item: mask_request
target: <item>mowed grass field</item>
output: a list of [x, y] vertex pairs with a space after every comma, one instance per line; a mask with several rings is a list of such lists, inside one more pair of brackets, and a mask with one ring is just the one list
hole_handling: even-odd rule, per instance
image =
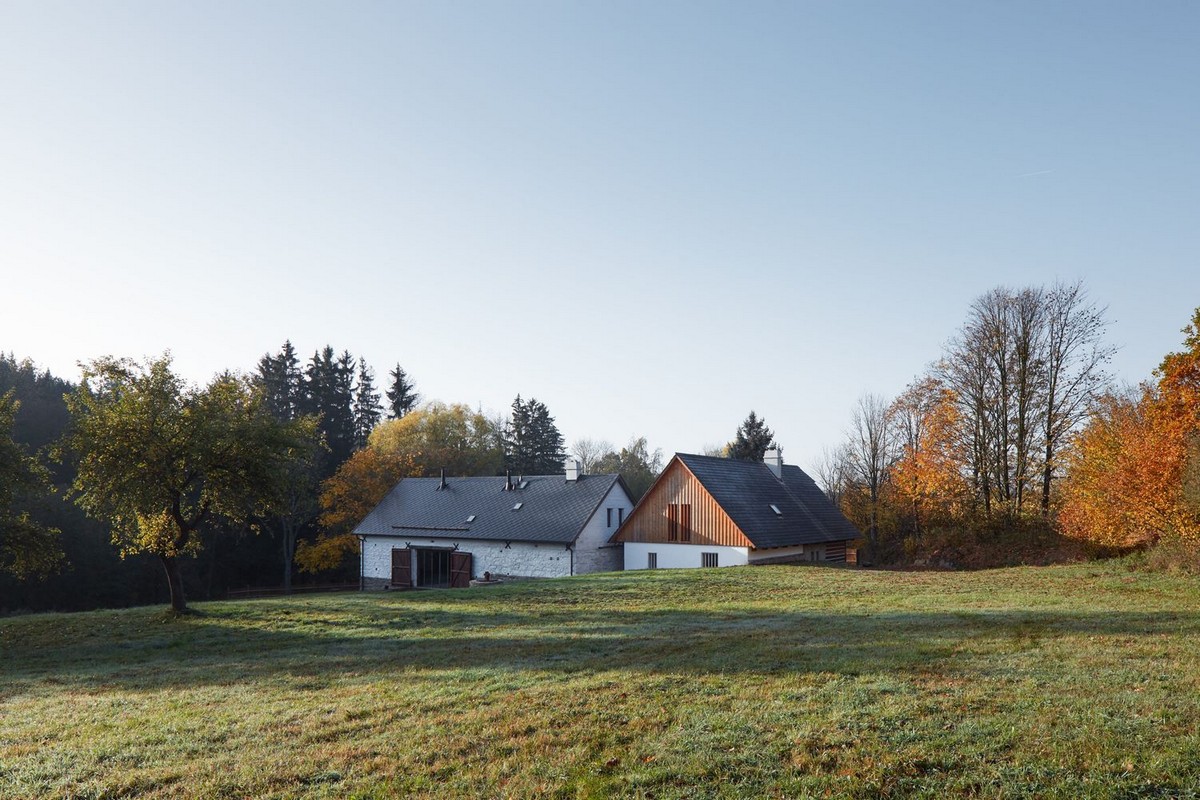
[[1200, 584], [1193, 578], [1136, 572], [1116, 563], [960, 573], [912, 573], [785, 567], [627, 573], [468, 590], [319, 596], [198, 604], [196, 616], [175, 620], [158, 608], [0, 619], [0, 796], [7, 797], [767, 797], [1200, 797]]

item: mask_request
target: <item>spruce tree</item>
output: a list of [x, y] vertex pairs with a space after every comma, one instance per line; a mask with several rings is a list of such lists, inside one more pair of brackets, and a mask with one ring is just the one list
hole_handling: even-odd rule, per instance
[[306, 368], [304, 384], [304, 409], [306, 413], [319, 415], [319, 428], [328, 449], [322, 471], [323, 477], [331, 474], [353, 453], [355, 440], [354, 391], [355, 362], [348, 350], [335, 359], [333, 347], [326, 345], [322, 350], [315, 353]]
[[563, 437], [545, 405], [533, 398], [524, 402], [518, 394], [512, 406], [512, 415], [504, 430], [504, 441], [506, 466], [519, 474], [551, 474], [561, 471], [566, 456]]
[[755, 411], [751, 410], [747, 418], [737, 430], [735, 439], [729, 446], [729, 457], [740, 460], [763, 461], [766, 450], [776, 447], [773, 433], [766, 425], [765, 421], [757, 417]]
[[290, 340], [286, 340], [278, 355], [264, 354], [259, 360], [257, 373], [254, 377], [254, 382], [264, 392], [266, 408], [276, 420], [289, 421], [297, 418], [302, 414], [303, 397], [302, 376], [296, 352]]
[[360, 449], [365, 447], [370, 433], [379, 422], [382, 416], [382, 408], [380, 404], [380, 396], [374, 385], [374, 372], [360, 356], [357, 384], [355, 390], [353, 407], [355, 431], [355, 448]]
[[397, 362], [396, 368], [389, 373], [392, 380], [391, 386], [386, 392], [388, 403], [388, 415], [390, 419], [398, 419], [403, 417], [415, 407], [420, 400], [420, 396], [415, 390], [415, 385]]

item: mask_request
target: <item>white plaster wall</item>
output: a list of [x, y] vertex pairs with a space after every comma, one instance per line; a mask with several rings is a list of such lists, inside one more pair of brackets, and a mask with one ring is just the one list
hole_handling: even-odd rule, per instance
[[391, 579], [391, 553], [393, 548], [414, 547], [451, 547], [457, 544], [460, 551], [472, 554], [472, 578], [480, 578], [486, 570], [496, 575], [528, 577], [563, 577], [571, 574], [572, 555], [563, 544], [541, 544], [513, 542], [507, 547], [504, 542], [481, 540], [367, 536], [363, 548], [363, 574], [365, 578]]
[[665, 543], [643, 543], [625, 542], [624, 547], [624, 562], [626, 570], [647, 569], [648, 553], [653, 552], [657, 553], [657, 565], [658, 569], [673, 568], [700, 568], [702, 564], [702, 553], [718, 553], [718, 565], [722, 567], [744, 565], [749, 564], [749, 548], [742, 547]]
[[[608, 540], [616, 531], [618, 527], [616, 509], [622, 509], [623, 517], [627, 519], [634, 505], [619, 482], [615, 482], [580, 534], [575, 543], [575, 574], [584, 574], [592, 572], [615, 571], [623, 569], [622, 544], [609, 544]], [[608, 524], [608, 508], [614, 509], [613, 513], [612, 526]]]

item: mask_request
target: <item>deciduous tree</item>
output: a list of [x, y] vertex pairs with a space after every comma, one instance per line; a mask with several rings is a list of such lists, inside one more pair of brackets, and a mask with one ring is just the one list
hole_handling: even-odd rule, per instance
[[58, 540], [60, 531], [39, 524], [30, 516], [29, 507], [35, 495], [49, 492], [48, 474], [39, 462], [28, 454], [22, 446], [14, 440], [12, 433], [19, 404], [15, 399], [15, 392], [11, 390], [0, 395], [0, 570], [22, 579], [47, 575], [59, 566], [63, 557]]
[[83, 384], [67, 400], [74, 423], [64, 443], [67, 451], [77, 455], [79, 468], [74, 487], [75, 500], [89, 513], [111, 522], [114, 540], [124, 554], [147, 552], [159, 557], [169, 582], [172, 608], [179, 612], [187, 610], [178, 559], [199, 550], [199, 529], [218, 520], [238, 527], [269, 516], [284, 490], [287, 470], [307, 432], [303, 421], [283, 423], [273, 418], [249, 380], [224, 373], [203, 388], [190, 387], [172, 371], [169, 355], [141, 364], [128, 360], [100, 359], [85, 366]]
[[594, 468], [594, 473], [605, 474], [617, 473], [621, 475], [629, 489], [635, 503], [641, 498], [661, 472], [663, 467], [663, 455], [660, 448], [650, 453], [646, 437], [638, 437], [633, 439], [617, 453], [609, 453], [598, 460]]

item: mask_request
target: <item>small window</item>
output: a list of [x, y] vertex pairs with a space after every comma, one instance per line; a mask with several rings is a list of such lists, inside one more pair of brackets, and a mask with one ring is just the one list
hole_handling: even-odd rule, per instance
[[769, 506], [774, 513], [778, 516], [782, 516], [782, 513], [778, 506], [774, 504], [769, 504]]
[[620, 526], [623, 522], [623, 516], [624, 508], [617, 508], [617, 525]]
[[466, 520], [466, 524], [467, 522], [469, 524], [474, 522], [476, 518], [476, 515], [469, 515]]
[[681, 504], [679, 507], [679, 520], [680, 540], [684, 542], [690, 542], [692, 538], [692, 533], [690, 521], [691, 504]]
[[809, 560], [812, 562], [818, 562], [820, 559], [820, 552], [817, 550], [813, 550], [809, 552]]
[[607, 508], [607, 527], [611, 528], [613, 524], [613, 508]]
[[647, 555], [647, 569], [657, 569], [657, 553], [653, 552], [649, 552]]
[[667, 509], [667, 540], [673, 542], [679, 540], [679, 505], [675, 504], [668, 504]]
[[702, 553], [702, 567], [707, 568], [718, 567], [718, 553], [712, 552], [714, 553]]
[[518, 511], [522, 508], [523, 504], [523, 502], [518, 502], [512, 507], [512, 511]]

